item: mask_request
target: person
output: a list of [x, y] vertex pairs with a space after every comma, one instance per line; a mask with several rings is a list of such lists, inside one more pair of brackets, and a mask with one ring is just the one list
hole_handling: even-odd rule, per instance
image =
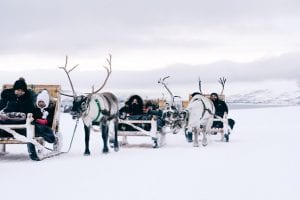
[[3, 90], [1, 94], [0, 106], [0, 110], [5, 113], [15, 112], [26, 113], [24, 114], [32, 113], [34, 108], [32, 93], [27, 89], [27, 85], [24, 78], [20, 78], [14, 83], [13, 88]]
[[128, 113], [130, 116], [137, 115], [142, 115], [144, 114], [143, 111], [144, 104], [142, 99], [141, 97], [137, 95], [132, 95], [134, 96], [131, 96], [127, 102], [128, 106]]
[[121, 109], [119, 111], [119, 118], [122, 119], [126, 119], [128, 117], [129, 113], [129, 105], [127, 100], [124, 104], [123, 108], [122, 106]]
[[[153, 103], [149, 101], [144, 105], [143, 100], [139, 95], [132, 95], [125, 103], [125, 104], [119, 111], [119, 116], [121, 119], [134, 120], [151, 120], [153, 115], [155, 115], [161, 118], [162, 112], [157, 111], [157, 106], [153, 104]], [[120, 130], [133, 131], [137, 130], [128, 125], [122, 124], [120, 124], [119, 127]], [[137, 126], [141, 127], [146, 130], [149, 131], [151, 127], [150, 124], [134, 124]], [[158, 123], [158, 128], [161, 128], [163, 124], [162, 120], [159, 118], [160, 119], [156, 122]]]
[[[223, 118], [226, 113], [227, 116], [228, 112], [228, 107], [225, 101], [219, 99], [219, 97], [217, 93], [211, 93], [210, 96], [210, 98], [214, 105], [215, 109], [215, 115], [220, 117]], [[214, 121], [212, 127], [219, 128], [223, 128], [223, 123], [220, 121]], [[233, 119], [228, 119], [228, 125], [229, 125], [232, 130], [235, 123]]]
[[54, 143], [55, 141], [55, 137], [51, 128], [53, 120], [54, 111], [53, 108], [49, 108], [50, 98], [49, 94], [47, 90], [43, 90], [37, 95], [36, 105], [33, 112], [33, 117], [35, 120], [35, 126], [36, 136], [38, 136], [42, 137], [49, 143]]
[[[27, 89], [27, 85], [26, 82], [24, 78], [19, 78], [19, 79], [15, 81], [12, 88], [6, 89], [1, 92], [0, 107], [0, 124], [22, 124], [26, 123], [26, 117], [28, 113], [32, 113], [34, 108], [34, 106], [32, 98], [33, 98], [32, 93]], [[11, 137], [12, 135], [2, 130], [0, 130], [0, 136], [3, 137]], [[27, 130], [23, 129], [16, 129], [15, 131], [19, 133], [20, 134], [25, 135]]]
[[158, 131], [161, 131], [164, 125], [165, 125], [165, 121], [163, 119], [163, 112], [160, 108], [159, 110], [159, 106], [150, 101], [148, 101], [145, 105], [145, 111], [144, 111], [148, 117], [149, 115], [151, 119], [152, 116], [156, 116], [157, 120], [157, 125]]

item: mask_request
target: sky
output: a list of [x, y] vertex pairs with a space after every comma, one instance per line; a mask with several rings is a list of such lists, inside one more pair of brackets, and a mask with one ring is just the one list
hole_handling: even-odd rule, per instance
[[231, 71], [239, 71], [243, 78], [247, 75], [254, 77], [261, 71], [267, 75], [271, 68], [267, 66], [261, 66], [252, 71], [252, 66], [265, 60], [274, 64], [279, 58], [284, 63], [292, 63], [294, 66], [281, 65], [270, 72], [276, 76], [288, 73], [284, 78], [296, 78], [300, 74], [294, 73], [299, 63], [300, 47], [300, 1], [296, 0], [210, 0], [154, 0], [150, 1], [142, 0], [66, 0], [62, 1], [58, 0], [45, 1], [37, 0], [0, 0], [0, 71], [9, 71], [40, 69], [50, 69], [57, 70], [58, 66], [64, 65], [66, 54], [70, 59], [70, 67], [76, 64], [80, 64], [79, 70], [99, 70], [105, 63], [105, 59], [109, 54], [113, 54], [113, 69], [119, 71], [134, 71], [167, 70], [171, 71], [175, 68], [200, 68], [219, 65], [216, 69], [227, 72], [229, 68], [223, 67], [223, 63], [232, 63]]

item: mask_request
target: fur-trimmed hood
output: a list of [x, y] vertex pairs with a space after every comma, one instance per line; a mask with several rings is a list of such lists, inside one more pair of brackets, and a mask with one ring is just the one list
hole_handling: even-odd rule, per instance
[[44, 102], [46, 106], [45, 107], [46, 109], [49, 105], [50, 97], [48, 91], [46, 90], [42, 90], [44, 91], [40, 91], [42, 92], [38, 94], [36, 102], [37, 107], [41, 108], [38, 106], [38, 102], [40, 101], [43, 101]]

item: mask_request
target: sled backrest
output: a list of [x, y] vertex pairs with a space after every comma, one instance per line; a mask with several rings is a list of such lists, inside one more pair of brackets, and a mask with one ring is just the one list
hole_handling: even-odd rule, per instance
[[[50, 96], [50, 101], [49, 106], [53, 106], [55, 107], [54, 110], [52, 128], [54, 132], [57, 132], [58, 130], [59, 115], [59, 111], [61, 100], [60, 94], [61, 88], [61, 86], [60, 85], [56, 85], [38, 84], [29, 84], [28, 83], [27, 88], [32, 91], [33, 98], [34, 100], [34, 104], [36, 103], [35, 100], [38, 93], [45, 89], [47, 90]], [[3, 90], [6, 89], [12, 88], [14, 86], [11, 84], [4, 84], [3, 86]]]

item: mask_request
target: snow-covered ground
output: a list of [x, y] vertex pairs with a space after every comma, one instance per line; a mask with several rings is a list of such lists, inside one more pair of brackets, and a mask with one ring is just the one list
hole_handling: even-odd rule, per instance
[[[297, 125], [300, 112], [300, 106], [231, 110], [230, 116], [236, 120], [236, 127], [229, 143], [219, 142], [219, 136], [210, 136], [209, 146], [196, 148], [186, 141], [182, 134], [167, 136], [167, 146], [159, 149], [151, 149], [151, 139], [145, 137], [141, 138], [130, 138], [129, 143], [142, 145], [132, 145], [128, 148], [122, 148], [117, 153], [112, 151], [106, 155], [101, 154], [102, 144], [99, 133], [93, 133], [91, 140], [91, 156], [87, 157], [83, 156], [84, 144], [84, 135], [81, 123], [78, 128], [72, 148], [70, 153], [38, 162], [31, 161], [28, 157], [25, 145], [11, 145], [6, 149], [11, 153], [0, 157], [0, 183], [1, 193], [0, 198], [4, 200], [36, 199], [49, 200], [59, 199], [86, 200], [96, 199], [133, 200], [154, 200], [158, 199], [167, 200], [198, 199], [229, 200], [296, 200], [300, 199], [300, 156], [300, 134]], [[67, 149], [73, 129], [74, 122], [68, 114], [61, 114], [61, 129], [64, 135], [65, 149]]]

